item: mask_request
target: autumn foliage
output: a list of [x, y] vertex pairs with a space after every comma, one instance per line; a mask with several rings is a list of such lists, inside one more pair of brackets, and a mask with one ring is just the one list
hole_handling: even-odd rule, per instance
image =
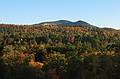
[[0, 79], [120, 79], [120, 30], [111, 29], [105, 28], [92, 27], [82, 26], [68, 26], [46, 25], [45, 26], [39, 25], [10, 25], [0, 24]]

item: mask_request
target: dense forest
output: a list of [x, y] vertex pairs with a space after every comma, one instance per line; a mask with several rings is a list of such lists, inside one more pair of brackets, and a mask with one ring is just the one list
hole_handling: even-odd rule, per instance
[[0, 79], [120, 79], [120, 30], [116, 30], [111, 28], [99, 28], [95, 26], [81, 25], [57, 25], [53, 24], [49, 25], [45, 24], [23, 25], [1, 24], [0, 25]]

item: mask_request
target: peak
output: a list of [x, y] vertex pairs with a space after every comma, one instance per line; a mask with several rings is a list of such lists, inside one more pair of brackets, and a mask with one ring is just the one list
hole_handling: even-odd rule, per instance
[[62, 25], [67, 24], [71, 24], [73, 22], [66, 20], [59, 20], [54, 22], [57, 24], [64, 24]]
[[59, 20], [57, 21], [55, 22], [70, 22], [72, 21], [64, 20]]
[[[46, 24], [47, 23], [49, 25], [53, 24], [58, 25], [63, 25], [68, 26], [66, 25], [73, 26], [77, 26], [75, 25], [79, 26], [77, 25], [81, 26], [85, 26], [83, 25], [87, 26], [90, 25], [90, 24], [81, 20], [74, 22], [67, 20], [59, 20], [57, 21], [45, 22], [39, 24]], [[37, 25], [39, 25], [38, 23]]]

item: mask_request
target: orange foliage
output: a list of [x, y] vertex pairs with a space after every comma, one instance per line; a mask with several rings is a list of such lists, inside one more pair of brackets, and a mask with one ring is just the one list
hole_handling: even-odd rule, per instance
[[35, 62], [34, 60], [31, 60], [29, 63], [30, 66], [37, 69], [41, 69], [42, 68], [44, 64], [39, 62]]

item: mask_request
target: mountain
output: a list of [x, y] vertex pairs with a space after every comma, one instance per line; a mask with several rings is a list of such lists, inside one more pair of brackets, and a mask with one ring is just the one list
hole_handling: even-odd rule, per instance
[[79, 20], [75, 22], [74, 22], [67, 20], [59, 20], [57, 21], [44, 22], [36, 24], [33, 25], [40, 26], [50, 25], [57, 26], [78, 26], [87, 28], [92, 29], [96, 29], [94, 30], [98, 29], [110, 31], [110, 30], [114, 31], [112, 30], [120, 30], [120, 29], [111, 28], [105, 27], [101, 28], [97, 26], [95, 26], [84, 21], [80, 20]]
[[90, 26], [92, 25], [88, 23], [80, 20], [75, 22], [70, 21], [66, 20], [57, 20], [59, 21], [46, 22], [41, 23], [37, 24], [34, 25], [55, 25], [68, 26]]

